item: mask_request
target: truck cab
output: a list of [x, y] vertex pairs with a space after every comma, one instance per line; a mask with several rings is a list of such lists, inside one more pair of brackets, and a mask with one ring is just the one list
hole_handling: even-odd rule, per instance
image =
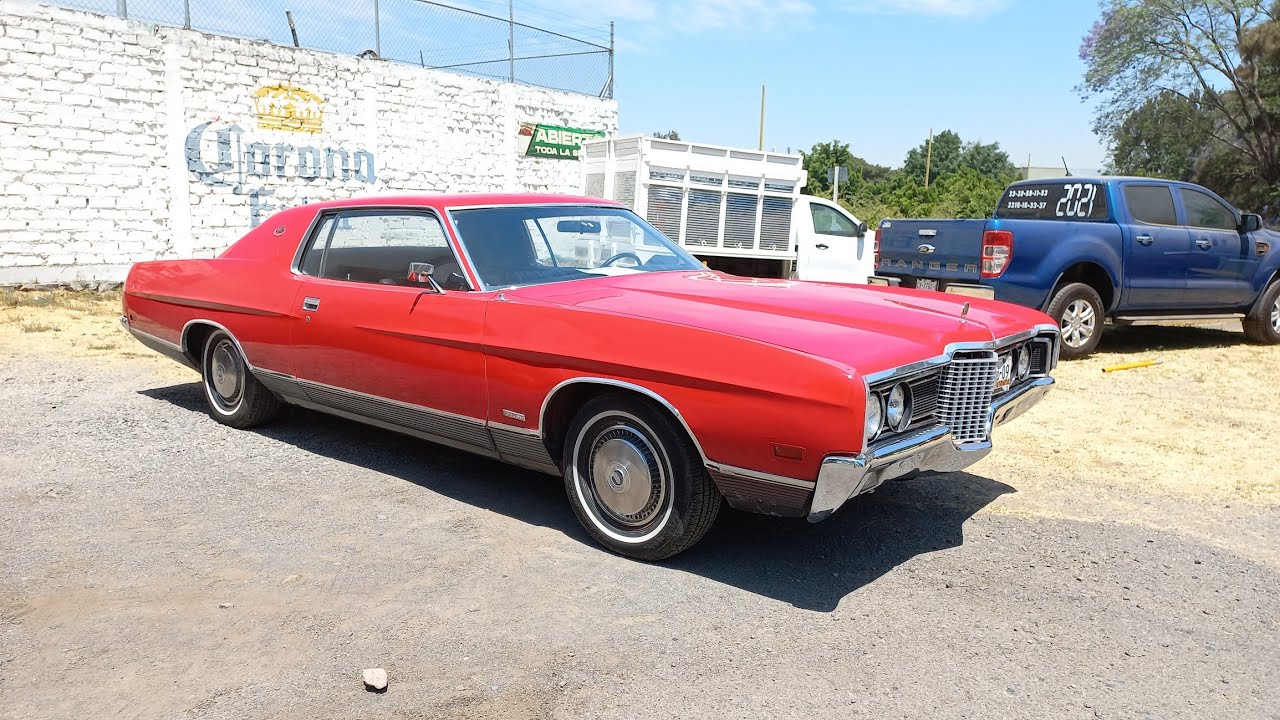
[[808, 179], [801, 155], [752, 150], [638, 136], [593, 140], [582, 145], [583, 194], [622, 202], [712, 269], [748, 277], [778, 278], [863, 285], [874, 271], [874, 232], [837, 203], [801, 193]]
[[1082, 357], [1096, 349], [1105, 321], [1121, 324], [1241, 321], [1250, 339], [1280, 344], [1280, 235], [1263, 229], [1260, 216], [1239, 211], [1211, 191], [1189, 183], [1137, 177], [1065, 178], [1016, 182], [1007, 188], [990, 220], [885, 220], [880, 227], [880, 253], [872, 282], [989, 297], [1041, 309], [1057, 319], [1063, 330], [1063, 357]]

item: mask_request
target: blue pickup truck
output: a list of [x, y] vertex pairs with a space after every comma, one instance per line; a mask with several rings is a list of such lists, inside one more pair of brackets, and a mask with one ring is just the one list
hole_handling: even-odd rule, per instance
[[1249, 339], [1263, 343], [1280, 343], [1280, 234], [1263, 229], [1260, 216], [1240, 212], [1207, 189], [1192, 184], [1136, 177], [1063, 178], [1015, 182], [1006, 189], [991, 220], [884, 220], [879, 227], [877, 271], [870, 282], [998, 299], [1043, 310], [1062, 326], [1064, 358], [1084, 357], [1096, 348], [1106, 319], [1117, 324], [1158, 324], [1163, 322], [1240, 320]]

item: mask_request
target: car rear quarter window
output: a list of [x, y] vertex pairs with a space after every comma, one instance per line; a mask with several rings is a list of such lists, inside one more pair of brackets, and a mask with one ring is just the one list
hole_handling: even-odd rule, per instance
[[1234, 212], [1222, 203], [1207, 194], [1188, 188], [1179, 188], [1187, 218], [1187, 226], [1234, 231], [1239, 227], [1239, 223]]
[[1167, 186], [1147, 185], [1127, 185], [1124, 189], [1125, 198], [1131, 217], [1141, 223], [1161, 225], [1178, 225], [1171, 191]]
[[1106, 220], [1109, 216], [1106, 189], [1103, 184], [1086, 182], [1074, 183], [1055, 182], [1051, 183], [1022, 184], [1009, 187], [1000, 200], [995, 213], [996, 218], [1055, 220]]
[[432, 214], [419, 211], [349, 211], [336, 213], [322, 219], [307, 244], [298, 270], [306, 274], [327, 279], [390, 285], [414, 285], [410, 280], [411, 264], [425, 263], [435, 266], [435, 276], [461, 271], [448, 242], [440, 220]]

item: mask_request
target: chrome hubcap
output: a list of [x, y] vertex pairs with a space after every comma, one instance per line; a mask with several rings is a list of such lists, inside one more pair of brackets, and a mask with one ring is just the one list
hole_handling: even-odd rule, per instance
[[1280, 333], [1280, 298], [1277, 298], [1271, 310], [1270, 318], [1273, 329], [1278, 333]]
[[649, 522], [662, 507], [666, 492], [664, 479], [657, 452], [648, 439], [633, 429], [623, 425], [614, 425], [599, 435], [593, 445], [589, 461], [592, 493], [598, 505], [610, 520], [624, 526], [635, 527]]
[[222, 340], [215, 347], [212, 353], [209, 370], [209, 385], [213, 391], [212, 396], [215, 401], [226, 409], [231, 410], [238, 404], [243, 390], [244, 368], [236, 349], [230, 340]]
[[1075, 300], [1069, 304], [1061, 320], [1062, 338], [1067, 345], [1074, 348], [1080, 347], [1087, 343], [1095, 331], [1097, 322], [1097, 316], [1092, 306], [1084, 300]]

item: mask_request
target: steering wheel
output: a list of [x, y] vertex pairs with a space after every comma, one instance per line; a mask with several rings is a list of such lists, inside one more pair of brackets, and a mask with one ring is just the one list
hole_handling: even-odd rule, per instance
[[637, 267], [643, 266], [643, 262], [639, 256], [632, 252], [622, 252], [614, 255], [602, 262], [600, 267], [608, 267], [617, 261], [624, 258], [629, 258], [633, 259]]

